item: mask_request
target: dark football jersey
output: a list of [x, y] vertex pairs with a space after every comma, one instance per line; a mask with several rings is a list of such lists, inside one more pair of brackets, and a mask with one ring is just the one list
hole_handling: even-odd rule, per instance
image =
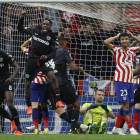
[[40, 25], [33, 27], [35, 28], [27, 27], [23, 27], [23, 19], [22, 17], [19, 21], [18, 26], [18, 30], [21, 32], [28, 34], [32, 36], [32, 45], [31, 43], [30, 48], [29, 57], [40, 57], [42, 55], [47, 55], [48, 59], [46, 60], [49, 60], [53, 58], [54, 58], [56, 50], [57, 50], [58, 41], [56, 35], [50, 31], [48, 34], [45, 34], [41, 32], [42, 28]]
[[9, 67], [9, 63], [11, 65], [13, 62], [14, 64], [15, 59], [13, 58], [11, 54], [4, 52], [6, 51], [0, 50], [0, 83], [6, 82], [5, 81], [6, 79], [10, 77]]
[[54, 61], [54, 65], [55, 63], [54, 68], [54, 72], [56, 77], [58, 81], [59, 86], [65, 84], [66, 84], [70, 81], [68, 81], [67, 68], [67, 64], [73, 61], [72, 57], [71, 59], [71, 55], [70, 53], [67, 49], [59, 48], [56, 52], [55, 58], [53, 59]]

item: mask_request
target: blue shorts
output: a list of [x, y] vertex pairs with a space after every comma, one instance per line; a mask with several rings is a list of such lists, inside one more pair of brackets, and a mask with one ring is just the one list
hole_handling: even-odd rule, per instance
[[126, 82], [115, 81], [115, 89], [118, 101], [118, 102], [123, 103], [121, 102], [126, 102], [133, 103], [134, 101], [134, 94], [133, 83], [124, 83]]
[[139, 85], [140, 84], [133, 84], [134, 94], [135, 92], [135, 91]]
[[46, 91], [47, 89], [47, 85], [45, 84], [31, 83], [31, 89], [30, 87], [31, 91], [31, 102], [33, 102], [46, 103], [47, 101]]

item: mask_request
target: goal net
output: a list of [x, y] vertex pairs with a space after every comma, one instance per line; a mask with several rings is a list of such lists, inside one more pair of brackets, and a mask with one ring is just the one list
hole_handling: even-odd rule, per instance
[[[27, 116], [26, 111], [27, 108], [24, 97], [25, 95], [24, 89], [25, 77], [25, 64], [28, 57], [21, 51], [20, 47], [23, 43], [25, 41], [31, 37], [24, 34], [19, 33], [17, 29], [18, 20], [19, 20], [21, 11], [24, 10], [27, 12], [24, 22], [24, 26], [33, 27], [41, 23], [43, 19], [48, 18], [52, 20], [52, 31], [56, 33], [57, 36], [64, 36], [67, 41], [66, 48], [70, 51], [76, 65], [81, 66], [85, 70], [85, 74], [83, 75], [77, 72], [68, 71], [69, 78], [76, 90], [79, 95], [80, 104], [82, 105], [87, 102], [94, 102], [95, 100], [93, 96], [97, 88], [105, 90], [105, 98], [104, 102], [112, 108], [115, 115], [117, 117], [118, 110], [120, 109], [120, 104], [118, 104], [114, 88], [114, 83], [113, 78], [115, 69], [115, 65], [113, 57], [110, 51], [104, 46], [103, 41], [108, 38], [116, 35], [121, 32], [128, 30], [132, 32], [135, 35], [139, 35], [140, 29], [139, 22], [140, 24], [140, 7], [139, 3], [19, 3], [15, 4], [7, 3], [0, 3], [0, 41], [1, 49], [3, 49], [10, 53], [15, 57], [17, 62], [20, 66], [20, 71], [14, 82], [15, 89], [14, 96], [15, 94], [14, 104], [18, 111], [23, 132], [26, 133], [32, 133], [25, 129], [32, 124], [32, 116]], [[70, 126], [69, 124], [62, 120], [49, 108], [49, 129], [51, 134], [68, 133]], [[1, 127], [0, 131], [9, 135], [10, 131], [10, 124], [9, 120], [5, 119], [6, 120], [1, 119]], [[109, 118], [108, 131], [111, 131], [114, 126], [116, 119]], [[112, 44], [119, 46], [119, 41], [115, 40]], [[82, 124], [83, 116], [81, 113], [79, 120]], [[124, 132], [128, 132], [126, 124], [124, 127]], [[5, 109], [9, 111], [5, 101]], [[42, 131], [43, 129], [43, 122], [42, 124]], [[133, 108], [131, 112], [133, 114]], [[12, 71], [12, 67], [10, 70]]]

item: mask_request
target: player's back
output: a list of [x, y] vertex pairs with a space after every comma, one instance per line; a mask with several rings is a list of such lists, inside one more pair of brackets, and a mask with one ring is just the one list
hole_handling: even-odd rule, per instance
[[71, 59], [71, 58], [70, 54], [68, 50], [63, 48], [58, 48], [58, 51], [57, 49], [56, 54], [54, 60], [55, 65], [55, 69], [57, 72], [55, 74], [58, 80], [59, 85], [65, 84], [68, 83], [67, 67], [67, 63], [68, 63], [74, 60]]
[[13, 56], [9, 54], [2, 50], [0, 50], [0, 83], [6, 80], [10, 75], [9, 68], [9, 64], [11, 64], [15, 61], [13, 57], [11, 57]]

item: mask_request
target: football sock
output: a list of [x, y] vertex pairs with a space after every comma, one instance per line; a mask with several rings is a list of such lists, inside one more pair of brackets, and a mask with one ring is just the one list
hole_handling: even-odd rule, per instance
[[124, 119], [121, 124], [120, 127], [121, 128], [123, 128], [125, 121], [125, 119]]
[[108, 124], [108, 119], [107, 118], [103, 118], [101, 122], [101, 127], [104, 123]]
[[56, 97], [56, 102], [60, 101], [60, 90], [61, 89], [58, 88], [54, 89], [54, 93]]
[[74, 107], [73, 110], [71, 117], [71, 127], [72, 131], [74, 131], [76, 127], [76, 122], [77, 122], [79, 118], [80, 108], [78, 107]]
[[25, 96], [26, 102], [26, 104], [28, 107], [32, 105], [31, 104], [30, 98], [32, 97], [28, 96]]
[[73, 110], [73, 107], [68, 107], [67, 110], [67, 112], [70, 118], [71, 118]]
[[66, 112], [65, 112], [61, 114], [60, 117], [60, 118], [65, 120], [66, 121], [71, 124], [71, 120], [69, 116]]
[[47, 107], [43, 108], [42, 109], [43, 119], [45, 128], [48, 128], [49, 117], [48, 116], [48, 111]]
[[[65, 120], [66, 121], [71, 124], [71, 120], [69, 116], [66, 112], [65, 112], [61, 114], [60, 117], [60, 118]], [[81, 124], [82, 123], [76, 122], [76, 128], [79, 129]]]
[[0, 116], [1, 116], [10, 120], [11, 121], [13, 121], [13, 119], [11, 115], [5, 110], [1, 107], [0, 108]]
[[41, 124], [42, 120], [42, 110], [40, 105], [38, 106], [38, 110], [39, 122], [37, 123]]
[[13, 118], [17, 127], [17, 131], [18, 130], [22, 132], [19, 120], [19, 118], [17, 110], [14, 108], [13, 108], [9, 111], [11, 111], [12, 115]]
[[39, 119], [38, 114], [38, 108], [33, 108], [32, 111], [32, 116], [33, 122], [35, 126], [35, 129], [38, 129], [38, 117]]
[[129, 110], [123, 110], [123, 114], [126, 122], [129, 128], [129, 129], [133, 127], [131, 116], [130, 115], [129, 116], [130, 112]]
[[123, 111], [122, 107], [119, 111], [115, 125], [116, 128], [120, 128], [120, 126], [124, 120]]
[[92, 118], [93, 118], [92, 114], [86, 114], [85, 119], [85, 123], [88, 124], [92, 124]]
[[134, 111], [133, 117], [134, 121], [134, 129], [137, 130], [138, 130], [139, 120], [139, 112], [140, 110], [135, 108]]

